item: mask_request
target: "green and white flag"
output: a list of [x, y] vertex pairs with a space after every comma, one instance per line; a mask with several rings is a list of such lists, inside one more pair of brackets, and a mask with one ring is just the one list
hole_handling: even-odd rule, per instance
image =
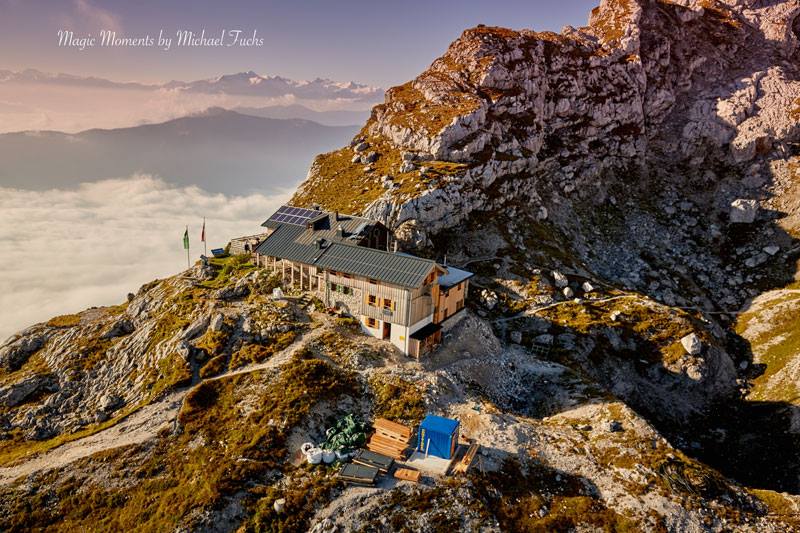
[[183, 238], [183, 245], [184, 249], [188, 250], [189, 248], [189, 242], [188, 227], [187, 225]]

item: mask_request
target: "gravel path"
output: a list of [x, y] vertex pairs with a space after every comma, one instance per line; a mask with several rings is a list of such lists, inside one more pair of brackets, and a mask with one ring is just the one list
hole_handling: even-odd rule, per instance
[[66, 443], [16, 466], [0, 467], [0, 485], [8, 484], [20, 477], [27, 476], [37, 471], [58, 468], [74, 461], [104, 450], [144, 442], [155, 436], [163, 427], [170, 427], [175, 418], [187, 391], [183, 390], [171, 394], [162, 400], [143, 407], [114, 426], [89, 436]]
[[[113, 426], [92, 435], [63, 444], [18, 465], [7, 467], [0, 467], [0, 486], [9, 484], [20, 477], [25, 477], [36, 472], [58, 468], [101, 451], [144, 442], [153, 438], [164, 428], [172, 429], [185, 396], [191, 388], [187, 388], [174, 392], [161, 400], [145, 406]], [[326, 328], [319, 328], [311, 332], [302, 334], [289, 346], [265, 362], [240, 368], [205, 381], [213, 381], [237, 375], [275, 368], [289, 361], [292, 357], [309, 339], [317, 337]]]

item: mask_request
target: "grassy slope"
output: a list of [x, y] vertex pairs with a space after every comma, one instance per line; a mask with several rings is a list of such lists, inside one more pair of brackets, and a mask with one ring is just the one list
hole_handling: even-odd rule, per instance
[[800, 290], [800, 282], [783, 289], [760, 296], [757, 301], [739, 317], [736, 326], [736, 331], [750, 342], [755, 362], [765, 365], [763, 374], [754, 379], [751, 398], [764, 401], [784, 401], [796, 404], [800, 403], [800, 390], [797, 379], [797, 370], [792, 371], [791, 365], [797, 366], [800, 355], [800, 292], [790, 292]]

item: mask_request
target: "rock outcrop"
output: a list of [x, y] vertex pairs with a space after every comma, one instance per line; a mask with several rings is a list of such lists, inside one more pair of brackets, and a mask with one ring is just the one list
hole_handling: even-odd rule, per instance
[[[688, 1], [605, 0], [592, 13], [587, 27], [565, 29], [559, 34], [478, 26], [465, 32], [419, 77], [387, 92], [385, 104], [377, 106], [352, 146], [318, 157], [293, 201], [361, 212], [391, 225], [408, 248], [426, 248], [436, 236], [487, 212], [542, 224], [570, 236], [569, 253], [600, 276], [638, 290], [647, 290], [652, 270], [643, 265], [642, 254], [656, 255], [674, 273], [687, 266], [702, 273], [683, 302], [732, 308], [751, 296], [728, 282], [739, 278], [724, 273], [728, 266], [744, 277], [761, 277], [757, 264], [746, 265], [714, 252], [727, 244], [726, 225], [753, 218], [759, 204], [769, 212], [796, 179], [800, 161], [795, 143], [800, 139], [800, 54], [798, 47], [800, 2]], [[685, 283], [674, 277], [652, 294], [669, 304]], [[356, 148], [378, 154], [374, 164], [349, 163]], [[613, 213], [616, 220], [602, 228], [592, 218], [598, 210]], [[751, 197], [744, 209], [730, 210], [731, 201]], [[790, 216], [781, 232], [800, 229]]]

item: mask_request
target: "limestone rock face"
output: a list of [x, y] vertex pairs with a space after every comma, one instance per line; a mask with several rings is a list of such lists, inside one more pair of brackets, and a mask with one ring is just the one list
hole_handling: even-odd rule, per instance
[[[419, 158], [468, 163], [469, 169], [444, 186], [447, 194], [418, 200], [391, 198], [398, 206], [387, 221], [397, 224], [413, 217], [435, 227], [454, 223], [428, 206], [454, 198], [461, 216], [492, 201], [474, 190], [521, 173], [528, 177], [526, 190], [508, 190], [508, 194], [528, 194], [539, 179], [566, 191], [596, 192], [608, 175], [621, 171], [641, 174], [662, 161], [665, 153], [679, 154], [683, 162], [735, 165], [762, 158], [798, 138], [798, 122], [790, 117], [790, 108], [800, 95], [797, 79], [797, 38], [791, 26], [800, 9], [797, 2], [779, 2], [766, 5], [743, 2], [720, 3], [714, 10], [701, 8], [699, 2], [652, 3], [633, 0], [607, 0], [594, 11], [587, 27], [558, 34], [479, 27], [468, 30], [418, 78], [387, 93], [386, 103], [376, 107], [366, 129], [405, 154], [417, 154]], [[494, 153], [487, 159], [483, 156], [489, 148]]]
[[[301, 205], [315, 203], [359, 213], [380, 220], [397, 231], [403, 247], [409, 250], [430, 247], [435, 237], [483, 214], [509, 214], [547, 225], [570, 237], [571, 252], [596, 273], [623, 286], [647, 291], [662, 301], [682, 304], [681, 283], [648, 291], [653, 275], [640, 259], [642, 254], [658, 255], [671, 271], [699, 270], [703, 305], [714, 303], [729, 308], [742, 304], [747, 295], [731, 289], [719, 257], [710, 252], [725, 238], [724, 227], [729, 221], [757, 221], [750, 201], [732, 210], [731, 203], [742, 198], [759, 199], [764, 210], [789, 210], [792, 227], [800, 230], [800, 210], [793, 196], [800, 160], [796, 147], [800, 136], [800, 54], [798, 47], [800, 4], [797, 0], [700, 2], [696, 1], [604, 0], [592, 13], [587, 27], [564, 29], [560, 34], [479, 26], [465, 31], [430, 67], [408, 83], [387, 91], [385, 103], [376, 106], [358, 138], [376, 153], [375, 171], [349, 162], [353, 149], [318, 156], [293, 201]], [[624, 219], [611, 243], [590, 218], [596, 211], [616, 212]], [[391, 174], [391, 188], [381, 177]], [[645, 201], [657, 209], [642, 209]]]

